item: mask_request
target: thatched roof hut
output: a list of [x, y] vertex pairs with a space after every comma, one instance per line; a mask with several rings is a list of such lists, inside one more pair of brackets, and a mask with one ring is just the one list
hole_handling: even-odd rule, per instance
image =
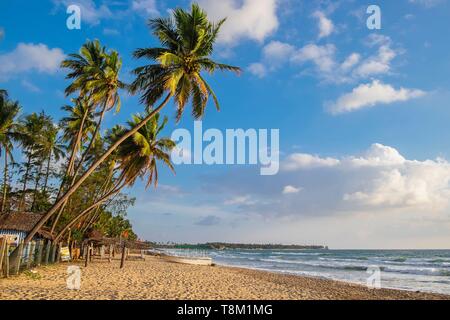
[[[8, 213], [0, 215], [0, 234], [2, 233], [4, 234], [12, 232], [17, 233], [22, 235], [27, 233], [31, 231], [38, 221], [42, 218], [42, 214], [38, 213], [26, 213], [28, 212], [19, 213]], [[52, 239], [52, 234], [48, 231], [50, 230], [42, 229], [37, 233], [38, 236], [49, 239]]]

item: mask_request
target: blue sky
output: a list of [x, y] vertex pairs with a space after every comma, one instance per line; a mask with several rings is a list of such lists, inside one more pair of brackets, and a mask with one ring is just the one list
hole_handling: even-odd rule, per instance
[[[450, 0], [355, 1], [231, 0], [199, 0], [212, 19], [228, 18], [216, 48], [215, 59], [243, 67], [244, 73], [239, 77], [229, 74], [217, 74], [209, 80], [221, 100], [222, 110], [218, 113], [211, 105], [203, 122], [203, 128], [275, 128], [280, 129], [280, 174], [261, 178], [258, 167], [251, 166], [176, 166], [177, 176], [163, 170], [158, 190], [146, 189], [141, 182], [127, 192], [138, 198], [136, 205], [128, 214], [142, 238], [158, 241], [214, 241], [308, 243], [325, 244], [335, 248], [446, 248], [450, 242], [450, 218], [448, 204], [450, 193], [450, 127], [447, 122], [450, 117], [450, 45], [446, 31], [450, 29]], [[143, 63], [130, 57], [135, 48], [157, 45], [144, 23], [150, 17], [165, 15], [175, 6], [188, 7], [191, 1], [116, 0], [112, 1], [72, 0], [35, 1], [5, 0], [0, 3], [0, 86], [21, 102], [26, 113], [43, 109], [57, 119], [61, 117], [60, 107], [69, 101], [63, 96], [65, 72], [57, 67], [64, 55], [74, 52], [88, 39], [99, 39], [105, 46], [118, 50], [123, 60], [122, 79], [127, 82], [132, 79], [129, 71]], [[119, 114], [106, 116], [107, 127], [126, 121], [130, 114], [142, 110], [137, 98], [122, 94], [123, 105]], [[66, 9], [69, 4], [79, 4], [82, 15], [82, 30], [68, 30]], [[371, 3], [381, 7], [381, 30], [368, 30], [366, 9]], [[193, 129], [193, 121], [188, 112], [179, 124], [175, 124], [173, 108], [165, 111], [171, 120], [166, 134], [177, 128]]]

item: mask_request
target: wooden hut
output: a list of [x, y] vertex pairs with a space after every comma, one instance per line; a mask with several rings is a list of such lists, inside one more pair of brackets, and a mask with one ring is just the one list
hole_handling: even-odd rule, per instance
[[[36, 213], [29, 213], [25, 212], [23, 213], [8, 213], [0, 215], [0, 237], [9, 238], [14, 243], [18, 244], [23, 240], [36, 224], [42, 217], [42, 214]], [[52, 239], [51, 233], [45, 229], [41, 229], [32, 240]]]

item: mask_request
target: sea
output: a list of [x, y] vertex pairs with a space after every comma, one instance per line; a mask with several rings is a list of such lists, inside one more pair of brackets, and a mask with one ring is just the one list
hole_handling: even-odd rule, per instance
[[221, 265], [247, 268], [289, 274], [325, 278], [367, 285], [369, 278], [369, 284], [376, 285], [373, 276], [379, 277], [379, 285], [384, 288], [389, 288], [416, 291], [450, 294], [450, 250], [264, 250], [237, 250], [228, 249], [224, 250], [210, 250], [204, 253], [213, 258], [214, 263]]

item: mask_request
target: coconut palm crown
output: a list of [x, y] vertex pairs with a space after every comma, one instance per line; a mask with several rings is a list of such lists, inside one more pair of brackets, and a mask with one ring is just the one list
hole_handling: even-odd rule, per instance
[[136, 49], [133, 57], [150, 59], [156, 63], [136, 68], [134, 71], [136, 78], [129, 88], [134, 93], [138, 91], [142, 93], [141, 101], [150, 107], [164, 95], [168, 93], [174, 97], [177, 110], [176, 120], [180, 119], [187, 103], [191, 100], [192, 104], [192, 113], [195, 118], [199, 118], [203, 116], [209, 97], [213, 98], [216, 108], [221, 109], [218, 100], [213, 90], [202, 75], [202, 70], [211, 73], [217, 70], [233, 71], [240, 74], [241, 68], [213, 61], [210, 56], [212, 54], [214, 45], [221, 27], [225, 20], [221, 20], [217, 23], [211, 23], [208, 19], [206, 13], [196, 4], [192, 4], [191, 13], [180, 8], [174, 9], [171, 17], [151, 19], [148, 24], [154, 34], [160, 41], [161, 47]]

